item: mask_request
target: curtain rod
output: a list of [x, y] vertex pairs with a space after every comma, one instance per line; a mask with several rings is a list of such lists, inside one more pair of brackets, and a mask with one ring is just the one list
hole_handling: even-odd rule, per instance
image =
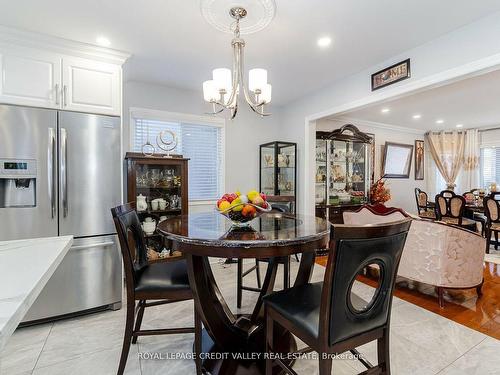
[[[493, 131], [496, 130], [500, 130], [500, 127], [491, 127], [493, 128], [482, 129], [478, 129], [478, 132], [482, 133], [483, 132]], [[434, 131], [429, 131], [424, 134], [427, 134], [431, 133], [434, 134], [440, 134], [444, 132]], [[444, 134], [452, 134], [455, 132], [453, 131], [445, 131]], [[466, 130], [461, 130], [456, 132], [459, 133], [465, 132], [468, 130], [474, 130], [472, 129], [468, 129]]]
[[478, 132], [484, 132], [496, 130], [500, 130], [500, 127], [495, 127], [491, 128], [483, 129], [478, 130]]

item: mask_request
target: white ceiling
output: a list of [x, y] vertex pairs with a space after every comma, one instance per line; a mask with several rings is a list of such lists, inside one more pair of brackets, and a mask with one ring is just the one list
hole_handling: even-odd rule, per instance
[[[346, 113], [343, 117], [417, 129], [429, 130], [442, 129], [456, 129], [456, 124], [462, 124], [464, 129], [469, 128], [496, 126], [500, 125], [500, 70], [492, 72], [401, 98], [389, 101]], [[420, 119], [412, 119], [415, 114], [421, 115]], [[436, 124], [436, 120], [443, 120], [443, 124]], [[382, 109], [389, 109], [390, 112], [382, 113]]]
[[[337, 79], [352, 74], [494, 12], [500, 11], [500, 0], [469, 1], [439, 0], [402, 1], [398, 0], [276, 0], [277, 15], [268, 28], [258, 33], [246, 36], [246, 58], [247, 68], [260, 66], [268, 69], [270, 81], [273, 85], [273, 102], [283, 104], [327, 85]], [[88, 0], [84, 1], [66, 0], [0, 0], [0, 24], [94, 44], [97, 36], [104, 35], [112, 41], [111, 47], [134, 54], [125, 69], [125, 79], [153, 82], [178, 87], [200, 90], [202, 81], [210, 79], [212, 68], [231, 65], [230, 35], [215, 30], [201, 17], [198, 0]], [[316, 44], [317, 37], [329, 34], [333, 39], [332, 47], [321, 51]]]

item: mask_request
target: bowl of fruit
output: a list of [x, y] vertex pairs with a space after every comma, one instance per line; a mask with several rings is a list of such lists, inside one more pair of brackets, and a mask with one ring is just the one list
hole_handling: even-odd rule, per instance
[[250, 221], [260, 216], [264, 213], [269, 212], [273, 209], [267, 201], [266, 195], [264, 193], [260, 193], [255, 190], [251, 190], [246, 194], [242, 194], [239, 192], [224, 194], [217, 202], [217, 208], [218, 212], [228, 219], [235, 226], [243, 227], [248, 226]]

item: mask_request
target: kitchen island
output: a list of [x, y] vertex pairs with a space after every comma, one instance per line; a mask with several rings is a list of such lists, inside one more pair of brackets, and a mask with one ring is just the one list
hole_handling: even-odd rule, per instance
[[9, 241], [0, 242], [0, 351], [3, 349], [8, 340], [32, 305], [69, 250], [73, 242], [73, 236], [56, 237]]

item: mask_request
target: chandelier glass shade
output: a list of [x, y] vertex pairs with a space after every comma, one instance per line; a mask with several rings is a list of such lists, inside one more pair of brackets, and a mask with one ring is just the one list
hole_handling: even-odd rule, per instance
[[212, 80], [203, 82], [203, 96], [205, 101], [211, 103], [213, 109], [212, 114], [217, 114], [229, 109], [232, 119], [236, 116], [238, 109], [239, 95], [243, 94], [245, 100], [253, 111], [262, 116], [268, 116], [271, 114], [265, 112], [264, 107], [271, 102], [272, 92], [272, 87], [267, 81], [267, 70], [259, 68], [251, 69], [248, 75], [248, 86], [245, 85], [244, 68], [244, 51], [245, 41], [240, 38], [240, 20], [244, 18], [247, 13], [245, 9], [240, 7], [235, 7], [230, 10], [230, 15], [236, 20], [234, 24], [234, 37], [231, 42], [233, 50], [233, 69], [223, 68], [214, 69], [212, 73]]

